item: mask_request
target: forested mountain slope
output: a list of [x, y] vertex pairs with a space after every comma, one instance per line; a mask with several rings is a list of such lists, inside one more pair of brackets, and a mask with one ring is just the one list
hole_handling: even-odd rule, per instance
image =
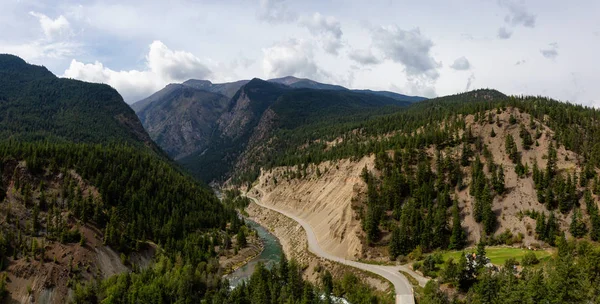
[[236, 234], [243, 225], [232, 208], [222, 205], [210, 190], [176, 168], [152, 143], [133, 112], [113, 89], [107, 86], [57, 78], [42, 67], [29, 65], [17, 57], [3, 54], [0, 58], [0, 95], [3, 121], [0, 136], [0, 256], [0, 295], [9, 301], [63, 303], [74, 296], [77, 302], [95, 302], [81, 299], [80, 285], [87, 281], [104, 278], [117, 273], [146, 266], [156, 250], [162, 252], [165, 259], [172, 261], [178, 255], [179, 267], [194, 267], [200, 263], [217, 265], [197, 272], [198, 284], [205, 286], [194, 293], [183, 293], [182, 298], [203, 298], [207, 291], [220, 288], [222, 271], [216, 259], [219, 241]]
[[31, 141], [33, 140], [50, 139], [57, 141], [63, 141], [93, 143], [126, 142], [132, 144], [142, 144], [154, 148], [154, 145], [132, 110], [123, 101], [120, 95], [112, 88], [107, 85], [91, 84], [80, 81], [56, 77], [44, 67], [30, 65], [18, 57], [12, 55], [0, 54], [0, 138]]
[[[245, 154], [263, 153], [259, 151], [245, 152], [249, 149], [254, 151], [258, 144], [266, 144], [271, 138], [273, 130], [297, 128], [323, 122], [325, 119], [344, 120], [358, 119], [363, 120], [374, 115], [393, 112], [400, 107], [425, 98], [407, 96], [391, 92], [362, 90], [349, 90], [341, 86], [325, 84], [308, 79], [300, 79], [292, 76], [265, 81], [258, 79], [237, 81], [229, 83], [214, 84], [209, 81], [192, 79], [180, 84], [171, 84], [151, 96], [132, 105], [133, 108], [153, 140], [172, 157], [178, 160], [196, 176], [209, 182], [213, 180], [224, 180], [234, 175], [238, 176], [246, 174], [234, 174], [233, 168], [245, 168], [248, 158]], [[256, 168], [250, 173], [256, 177]]]
[[231, 101], [228, 109], [217, 122], [217, 127], [207, 149], [180, 160], [182, 164], [197, 176], [207, 181], [232, 176], [238, 178], [245, 175], [256, 177], [261, 164], [273, 159], [271, 155], [282, 150], [281, 145], [289, 144], [286, 132], [295, 132], [301, 135], [306, 135], [302, 130], [319, 124], [343, 123], [397, 111], [409, 103], [382, 96], [357, 93], [346, 90], [293, 89], [284, 85], [254, 79], [241, 88]]
[[[474, 244], [522, 246], [529, 248], [559, 247], [559, 256], [551, 259], [543, 270], [536, 272], [530, 269], [510, 271], [513, 260], [502, 271], [481, 269], [468, 274], [463, 259], [454, 260], [455, 273], [440, 271], [441, 279], [457, 298], [468, 303], [486, 303], [486, 300], [536, 303], [536, 299], [555, 299], [576, 303], [599, 298], [590, 284], [596, 284], [598, 276], [584, 270], [598, 257], [597, 242], [600, 237], [600, 220], [598, 209], [600, 182], [598, 178], [600, 118], [596, 109], [560, 102], [544, 97], [510, 97], [493, 90], [478, 90], [471, 92], [423, 101], [396, 113], [361, 121], [318, 126], [306, 131], [313, 136], [294, 141], [298, 133], [290, 132], [285, 138], [291, 145], [274, 155], [264, 164], [256, 186], [265, 193], [263, 201], [288, 211], [304, 219], [320, 231], [319, 242], [333, 254], [361, 259], [394, 260], [442, 250], [459, 250]], [[551, 292], [554, 298], [532, 293], [524, 282], [535, 276], [539, 288], [556, 288], [557, 284], [566, 284], [580, 291], [572, 293], [562, 289]], [[436, 267], [433, 256], [417, 263], [429, 274]], [[433, 286], [425, 303], [443, 303], [444, 294], [432, 295]], [[575, 273], [576, 279], [566, 283], [566, 268]], [[363, 166], [362, 174], [357, 178], [357, 166]]]

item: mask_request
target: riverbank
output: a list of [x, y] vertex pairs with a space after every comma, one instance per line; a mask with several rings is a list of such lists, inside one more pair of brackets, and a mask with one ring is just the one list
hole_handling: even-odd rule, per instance
[[[219, 258], [219, 263], [225, 271], [225, 275], [229, 274], [233, 272], [242, 267], [255, 258], [260, 255], [264, 248], [263, 242], [255, 231], [247, 236], [247, 246], [239, 250], [236, 254], [234, 249], [230, 249], [224, 252]], [[235, 246], [235, 242], [233, 247]]]
[[383, 296], [390, 299], [389, 303], [393, 303], [392, 294], [393, 288], [389, 282], [375, 275], [316, 256], [308, 251], [308, 242], [306, 234], [304, 230], [300, 224], [292, 219], [272, 210], [260, 206], [253, 202], [246, 209], [250, 218], [269, 230], [274, 235], [278, 238], [286, 255], [289, 259], [294, 258], [304, 269], [303, 277], [314, 283], [320, 283], [320, 276], [324, 269], [329, 270], [335, 278], [341, 279], [345, 273], [351, 273], [364, 280], [371, 286], [372, 286]]

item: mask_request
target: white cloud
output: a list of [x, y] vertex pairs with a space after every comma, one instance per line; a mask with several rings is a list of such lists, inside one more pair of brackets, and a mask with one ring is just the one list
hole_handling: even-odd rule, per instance
[[184, 81], [193, 78], [204, 78], [210, 74], [210, 70], [203, 64], [201, 60], [189, 52], [181, 51], [175, 51], [171, 50], [164, 44], [160, 41], [154, 41], [150, 46], [150, 51], [146, 58], [149, 69], [158, 75], [165, 79], [177, 81]]
[[547, 48], [543, 49], [540, 50], [541, 54], [546, 58], [554, 60], [558, 55], [558, 43], [554, 42], [555, 43], [550, 43]]
[[465, 92], [469, 91], [471, 88], [472, 84], [475, 79], [475, 77], [474, 73], [471, 73], [471, 74], [467, 80], [467, 83], [465, 88]]
[[61, 15], [55, 19], [50, 18], [44, 14], [31, 11], [28, 14], [37, 18], [44, 37], [42, 37], [18, 44], [11, 44], [10, 42], [0, 41], [0, 53], [8, 53], [17, 55], [29, 61], [38, 61], [38, 59], [57, 59], [70, 57], [79, 54], [82, 46], [81, 43], [73, 41], [73, 32], [70, 23], [65, 17]]
[[259, 4], [259, 8], [257, 14], [258, 19], [264, 21], [272, 23], [287, 23], [294, 22], [297, 18], [296, 14], [288, 9], [287, 5], [286, 0], [260, 0]]
[[354, 61], [363, 65], [375, 65], [381, 63], [381, 60], [374, 55], [370, 49], [364, 49], [366, 50], [358, 49], [354, 49], [348, 53], [349, 58]]
[[55, 19], [52, 19], [44, 14], [32, 11], [28, 13], [38, 19], [41, 27], [46, 38], [51, 41], [59, 39], [67, 38], [72, 35], [71, 27], [69, 21], [62, 15], [61, 15]]
[[57, 58], [64, 58], [71, 57], [79, 53], [81, 45], [79, 43], [67, 42], [48, 42], [40, 40], [35, 41], [23, 44], [13, 45], [0, 43], [0, 53], [7, 53], [19, 56], [28, 61], [39, 59], [50, 58], [56, 59]]
[[498, 35], [497, 33], [498, 38], [503, 39], [508, 39], [512, 36], [512, 32], [505, 27], [500, 27], [498, 30]]
[[424, 97], [431, 98], [437, 97], [435, 86], [435, 82], [430, 79], [422, 77], [409, 76], [407, 79], [408, 80], [404, 86], [391, 85], [391, 90], [397, 92], [404, 94], [416, 96], [420, 96]]
[[466, 57], [462, 56], [462, 57], [457, 58], [454, 62], [450, 67], [455, 70], [469, 70], [471, 67], [470, 63]]
[[513, 26], [516, 26], [520, 25], [531, 28], [535, 27], [536, 20], [536, 16], [528, 11], [524, 5], [511, 0], [499, 0], [500, 5], [508, 9], [509, 13], [505, 17], [505, 22]]
[[343, 34], [340, 23], [334, 16], [324, 16], [317, 12], [310, 17], [304, 16], [299, 20], [299, 24], [307, 28], [311, 34], [320, 38], [325, 51], [331, 54], [337, 55], [339, 50], [342, 46], [341, 39]]
[[313, 57], [313, 46], [307, 41], [295, 39], [290, 40], [278, 43], [268, 48], [263, 49], [263, 68], [265, 75], [269, 78], [288, 76], [305, 77], [315, 79], [319, 79], [319, 71]]
[[422, 35], [419, 28], [408, 30], [404, 30], [394, 25], [395, 26], [379, 27], [372, 30], [373, 39], [373, 43], [375, 47], [379, 48], [386, 58], [404, 65], [407, 76], [420, 77], [424, 77], [435, 80], [440, 76], [436, 68], [441, 66], [430, 54], [433, 43], [430, 39]]
[[127, 102], [134, 102], [151, 94], [171, 82], [181, 82], [191, 78], [204, 79], [211, 74], [210, 70], [205, 66], [199, 58], [188, 52], [171, 50], [160, 41], [155, 41], [150, 45], [150, 49], [146, 59], [146, 65], [147, 69], [143, 70], [116, 71], [106, 67], [101, 63], [97, 61], [92, 64], [86, 64], [73, 59], [69, 67], [65, 72], [63, 76], [92, 82], [97, 82], [109, 84], [119, 91]]
[[[522, 2], [517, 2], [513, 0], [498, 0], [498, 4], [502, 7], [507, 9], [508, 11], [504, 18], [504, 22], [510, 27], [514, 28], [518, 26], [533, 28], [536, 26], [536, 15], [529, 12]], [[512, 37], [513, 32], [503, 26], [498, 29], [497, 37], [501, 39], [508, 39]]]

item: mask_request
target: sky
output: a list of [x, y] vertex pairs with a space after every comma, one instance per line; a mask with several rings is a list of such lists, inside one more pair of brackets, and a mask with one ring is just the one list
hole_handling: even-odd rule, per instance
[[458, 93], [479, 88], [493, 88], [507, 94], [542, 95], [565, 101], [600, 107], [600, 0], [559, 1], [555, 0], [427, 0], [420, 1], [382, 0], [202, 0], [142, 1], [0, 0], [0, 52], [18, 55], [30, 63], [44, 65], [58, 76], [108, 84], [117, 89], [129, 104], [144, 98], [168, 84], [192, 79], [208, 79], [215, 83], [254, 78], [266, 79], [291, 75], [361, 89], [387, 90], [409, 95], [432, 97]]

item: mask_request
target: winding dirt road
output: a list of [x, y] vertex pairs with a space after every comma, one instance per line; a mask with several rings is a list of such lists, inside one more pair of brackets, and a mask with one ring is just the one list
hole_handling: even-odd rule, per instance
[[[408, 280], [400, 271], [405, 271], [418, 280], [420, 286], [424, 286], [428, 280], [417, 274], [407, 267], [402, 265], [390, 266], [367, 264], [345, 259], [331, 254], [322, 249], [318, 243], [317, 238], [311, 226], [301, 218], [287, 212], [276, 207], [264, 204], [254, 197], [245, 195], [260, 206], [277, 212], [298, 222], [304, 229], [307, 235], [308, 245], [309, 251], [318, 256], [329, 260], [370, 272], [374, 273], [383, 277], [389, 281], [394, 285], [396, 296], [396, 304], [414, 304], [413, 288]], [[261, 188], [256, 190], [262, 192]]]

